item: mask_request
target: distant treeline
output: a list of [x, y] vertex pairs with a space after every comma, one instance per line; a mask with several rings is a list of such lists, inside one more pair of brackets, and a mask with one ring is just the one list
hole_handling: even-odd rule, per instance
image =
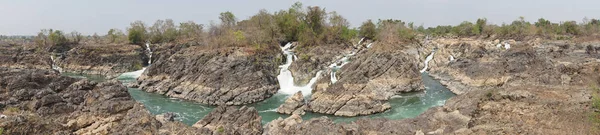
[[522, 39], [533, 37], [552, 39], [567, 39], [579, 36], [597, 36], [600, 32], [600, 21], [596, 19], [585, 19], [580, 23], [569, 21], [556, 23], [540, 18], [537, 22], [531, 23], [521, 17], [509, 24], [496, 25], [488, 23], [486, 18], [479, 19], [474, 22], [467, 21], [455, 26], [440, 26], [426, 28], [398, 20], [389, 19], [373, 21], [369, 20], [363, 22], [359, 28], [350, 28], [349, 23], [345, 18], [334, 11], [329, 13], [323, 8], [316, 6], [303, 7], [302, 3], [297, 2], [288, 9], [279, 11], [273, 13], [263, 10], [245, 20], [239, 20], [232, 12], [224, 12], [219, 15], [220, 24], [212, 22], [208, 25], [198, 24], [192, 21], [176, 24], [171, 19], [159, 20], [150, 26], [141, 21], [135, 21], [124, 31], [117, 29], [110, 29], [106, 35], [100, 36], [96, 34], [88, 36], [83, 36], [77, 32], [65, 33], [59, 30], [44, 29], [33, 39], [37, 45], [54, 45], [77, 44], [82, 41], [96, 43], [139, 44], [150, 43], [154, 44], [165, 43], [192, 43], [216, 47], [241, 46], [251, 46], [258, 49], [284, 42], [298, 41], [301, 48], [324, 44], [352, 44], [351, 40], [364, 37], [368, 39], [391, 43], [412, 42], [426, 35], [434, 36], [455, 37], [500, 38]]

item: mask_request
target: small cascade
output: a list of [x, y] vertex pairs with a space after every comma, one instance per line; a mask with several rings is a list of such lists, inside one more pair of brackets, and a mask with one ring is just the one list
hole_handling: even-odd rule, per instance
[[[345, 56], [339, 60], [330, 65], [329, 68], [332, 69], [331, 78], [331, 82], [332, 84], [338, 81], [336, 74], [337, 70], [341, 69], [342, 67], [350, 62], [349, 58], [355, 55], [356, 53], [356, 51], [354, 51], [349, 54]], [[369, 48], [371, 47], [373, 43], [369, 43], [367, 46], [367, 48]], [[360, 44], [364, 39], [363, 37], [359, 43]], [[341, 65], [338, 65], [339, 64]]]
[[363, 42], [365, 38], [360, 38], [362, 39], [358, 42], [358, 46], [359, 45]]
[[[332, 84], [338, 81], [336, 74], [337, 70], [338, 70], [350, 62], [349, 57], [353, 56], [357, 53], [353, 52], [351, 53], [330, 65], [329, 67], [332, 71], [331, 72], [331, 82]], [[341, 65], [338, 65], [339, 64]]]
[[510, 45], [507, 41], [504, 45], [504, 47], [506, 50], [510, 49]]
[[57, 65], [56, 64], [56, 60], [55, 62], [54, 56], [51, 55], [50, 57], [52, 61], [52, 69], [58, 71], [60, 73], [64, 72], [63, 71], [62, 68]]
[[369, 43], [367, 46], [367, 48], [371, 48], [373, 43]]
[[149, 43], [144, 44], [146, 45], [146, 49], [149, 53], [149, 55], [148, 58], [149, 56], [148, 64], [152, 64], [152, 51], [149, 45]]
[[118, 78], [122, 79], [127, 78], [131, 78], [135, 79], [139, 78], [146, 69], [145, 67], [140, 70], [135, 71], [131, 72], [127, 72], [120, 75]]
[[425, 67], [420, 71], [421, 73], [425, 72], [428, 68], [428, 62], [433, 59], [434, 53], [435, 55], [435, 49], [430, 55], [426, 57], [426, 59], [424, 63]]
[[279, 81], [280, 87], [281, 90], [278, 92], [285, 94], [290, 95], [294, 94], [299, 91], [301, 91], [304, 96], [306, 96], [310, 95], [312, 91], [312, 87], [316, 82], [319, 76], [321, 75], [322, 71], [317, 72], [316, 76], [311, 79], [307, 85], [303, 86], [298, 86], [294, 85], [294, 79], [291, 72], [288, 68], [296, 58], [296, 56], [290, 49], [292, 45], [290, 42], [283, 47], [281, 48], [283, 52], [286, 57], [286, 63], [283, 65], [278, 66], [281, 68], [280, 73], [277, 77], [278, 81]]

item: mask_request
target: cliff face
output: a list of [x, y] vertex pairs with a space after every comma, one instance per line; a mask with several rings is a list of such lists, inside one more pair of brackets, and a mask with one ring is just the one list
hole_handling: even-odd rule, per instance
[[193, 46], [179, 51], [168, 57], [162, 57], [150, 66], [139, 79], [140, 87], [145, 91], [158, 93], [173, 97], [192, 100], [205, 104], [216, 105], [236, 105], [247, 104], [261, 101], [275, 94], [279, 88], [276, 77], [278, 73], [278, 67], [284, 58], [278, 48], [273, 48], [266, 51], [260, 51], [250, 48], [236, 47], [232, 47], [213, 49], [201, 46]]
[[146, 49], [138, 45], [118, 44], [102, 44], [100, 45], [80, 45], [75, 47], [64, 53], [64, 55], [57, 58], [56, 62], [58, 66], [63, 68], [64, 71], [68, 72], [88, 74], [95, 74], [107, 76], [107, 78], [113, 78], [123, 73], [142, 69], [147, 63], [148, 57]]

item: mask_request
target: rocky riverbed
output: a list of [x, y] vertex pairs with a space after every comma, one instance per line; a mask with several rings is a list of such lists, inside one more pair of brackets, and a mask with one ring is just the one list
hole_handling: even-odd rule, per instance
[[278, 65], [283, 62], [283, 57], [277, 47], [264, 52], [257, 52], [251, 48], [231, 47], [215, 49], [199, 46], [193, 46], [181, 50], [170, 56], [163, 56], [149, 67], [139, 79], [140, 88], [146, 91], [162, 94], [172, 97], [192, 100], [200, 103], [212, 105], [238, 105], [254, 103], [267, 99], [277, 92], [278, 88], [278, 83], [276, 78]]
[[[445, 38], [434, 38], [420, 44], [408, 44], [392, 46], [381, 43], [368, 50], [359, 51], [349, 58], [350, 62], [336, 72], [337, 82], [331, 82], [332, 70], [325, 67], [320, 69], [323, 73], [318, 77], [311, 93], [297, 92], [287, 100], [277, 97], [281, 104], [271, 108], [261, 108], [260, 103], [279, 91], [277, 78], [278, 68], [285, 60], [280, 48], [274, 48], [268, 52], [255, 52], [250, 48], [231, 47], [215, 49], [196, 46], [180, 46], [174, 45], [154, 46], [156, 58], [136, 82], [143, 90], [176, 98], [186, 99], [208, 105], [226, 105], [215, 108], [191, 127], [175, 120], [177, 116], [170, 113], [155, 116], [139, 103], [135, 102], [121, 83], [113, 80], [97, 82], [63, 76], [51, 70], [52, 60], [35, 59], [34, 55], [46, 55], [33, 50], [14, 46], [3, 46], [2, 52], [20, 52], [0, 57], [7, 62], [0, 70], [0, 107], [5, 118], [0, 120], [0, 126], [7, 134], [43, 134], [47, 133], [70, 134], [111, 134], [118, 133], [141, 134], [598, 134], [589, 118], [592, 112], [591, 99], [595, 92], [591, 87], [600, 85], [600, 63], [598, 50], [600, 43], [533, 39], [525, 41]], [[421, 91], [425, 88], [419, 70], [427, 72], [458, 95], [444, 102], [443, 106], [430, 108], [415, 118], [393, 119], [364, 117], [348, 122], [334, 122], [341, 116], [378, 115], [396, 112], [394, 99], [403, 97], [406, 92]], [[292, 115], [269, 121], [265, 126], [262, 114], [270, 110]], [[316, 65], [330, 65], [337, 57], [328, 62], [319, 60]], [[316, 117], [315, 113], [335, 115], [339, 116]], [[239, 107], [225, 106], [249, 104], [256, 107]], [[68, 52], [74, 55], [78, 52], [72, 49]], [[141, 55], [139, 61], [145, 61]], [[67, 60], [68, 56], [59, 59]]]

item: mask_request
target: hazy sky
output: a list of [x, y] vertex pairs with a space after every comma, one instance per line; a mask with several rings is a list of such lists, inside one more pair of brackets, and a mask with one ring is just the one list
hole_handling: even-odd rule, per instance
[[[289, 8], [297, 0], [189, 0], [97, 0], [93, 1], [87, 0], [0, 0], [0, 35], [35, 35], [40, 29], [47, 28], [59, 29], [68, 32], [76, 30], [84, 34], [91, 34], [96, 33], [103, 35], [111, 28], [125, 29], [130, 23], [136, 20], [143, 20], [148, 26], [158, 19], [172, 19], [176, 22], [193, 21], [203, 24], [207, 24], [212, 20], [218, 20], [218, 13], [231, 10], [239, 19], [246, 19], [250, 16], [255, 14], [261, 9], [266, 9], [271, 12]], [[414, 22], [425, 26], [448, 25], [454, 25], [466, 20], [473, 21], [484, 16], [491, 22], [496, 24], [509, 23], [521, 16], [525, 17], [529, 21], [534, 21], [541, 17], [554, 21], [574, 20], [580, 22], [584, 17], [593, 18], [600, 18], [600, 1], [596, 0], [393, 0], [370, 0], [366, 1], [344, 0], [300, 0], [306, 6], [318, 6], [325, 7], [327, 11], [336, 11], [348, 19], [354, 28], [367, 19], [398, 19], [408, 22]]]

